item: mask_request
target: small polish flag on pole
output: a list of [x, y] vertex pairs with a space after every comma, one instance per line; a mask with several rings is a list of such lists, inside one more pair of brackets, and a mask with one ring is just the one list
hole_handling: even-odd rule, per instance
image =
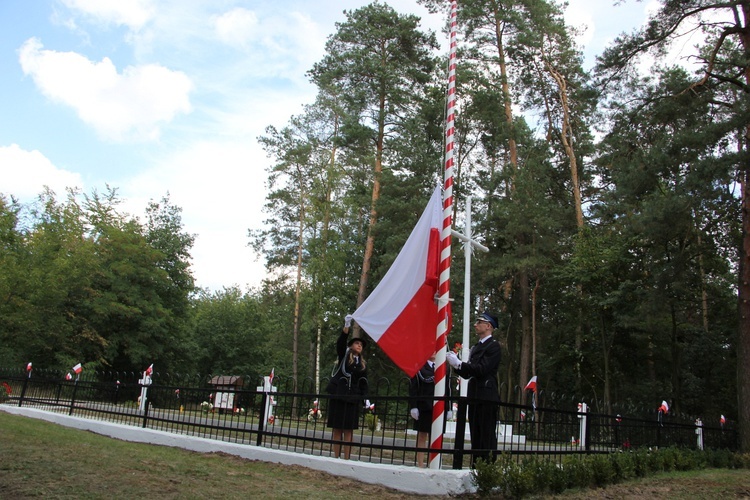
[[79, 374], [82, 372], [82, 367], [81, 363], [79, 363], [72, 368], [73, 372], [78, 375]]
[[720, 417], [720, 424], [723, 426], [726, 422], [725, 416], [722, 414]]
[[31, 372], [32, 370], [32, 362], [29, 362], [27, 365], [26, 370], [27, 372]]
[[274, 375], [275, 367], [273, 367], [271, 372], [269, 376], [269, 385], [272, 385], [274, 377]]
[[524, 390], [529, 391], [536, 392], [537, 388], [537, 376], [533, 376], [529, 381], [526, 386]]
[[65, 378], [67, 379], [65, 380], [72, 380], [73, 376], [72, 377], [71, 373], [67, 373]]
[[669, 410], [669, 406], [667, 402], [665, 401], [663, 401], [659, 409], [659, 412], [661, 412], [665, 414], [667, 414]]
[[153, 372], [153, 362], [145, 371], [145, 375], [148, 376], [150, 376]]

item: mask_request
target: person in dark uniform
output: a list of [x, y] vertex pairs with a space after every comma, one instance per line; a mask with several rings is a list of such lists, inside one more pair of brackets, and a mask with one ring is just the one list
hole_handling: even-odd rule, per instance
[[[414, 420], [414, 428], [417, 432], [417, 439], [416, 446], [419, 448], [427, 448], [432, 424], [434, 390], [435, 392], [434, 369], [435, 354], [434, 353], [415, 376], [410, 379], [409, 392], [409, 399], [410, 415]], [[416, 454], [416, 463], [418, 467], [425, 467], [425, 452], [418, 451]]]
[[351, 445], [342, 445], [341, 442], [348, 443], [352, 442], [353, 430], [358, 429], [359, 418], [362, 401], [367, 393], [367, 371], [366, 362], [363, 356], [363, 350], [367, 342], [361, 338], [348, 338], [352, 317], [348, 314], [345, 319], [345, 325], [336, 343], [338, 361], [326, 390], [331, 396], [328, 409], [327, 426], [332, 428], [332, 439], [335, 441], [332, 446], [333, 457], [339, 458], [342, 452], [345, 459], [350, 459]]
[[484, 311], [476, 320], [474, 325], [479, 341], [472, 348], [467, 362], [462, 362], [453, 351], [447, 352], [446, 359], [458, 375], [468, 380], [468, 419], [471, 439], [472, 457], [472, 467], [478, 457], [493, 462], [497, 453], [497, 412], [499, 400], [497, 375], [501, 358], [501, 345], [492, 336], [493, 332], [498, 326], [498, 318]]

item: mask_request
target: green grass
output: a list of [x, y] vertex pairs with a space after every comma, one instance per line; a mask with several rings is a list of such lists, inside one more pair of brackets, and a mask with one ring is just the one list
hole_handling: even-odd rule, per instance
[[29, 418], [0, 412], [0, 498], [84, 498], [88, 499], [149, 498], [167, 499], [174, 498], [242, 498], [283, 499], [295, 497], [310, 499], [342, 499], [362, 495], [375, 495], [379, 498], [396, 499], [414, 497], [376, 485], [371, 485], [297, 466], [287, 466], [248, 460], [224, 454], [204, 454], [168, 447], [126, 442]]
[[[174, 448], [127, 442], [61, 426], [44, 421], [8, 414], [0, 411], [0, 498], [25, 499], [29, 498], [126, 499], [142, 497], [156, 499], [218, 499], [241, 498], [279, 499], [294, 498], [317, 499], [344, 499], [368, 496], [387, 499], [408, 499], [416, 496], [296, 466], [288, 466], [248, 460], [224, 454], [202, 454]], [[610, 498], [708, 499], [750, 497], [750, 470], [709, 469], [705, 470], [664, 474], [610, 486], [604, 489], [570, 491], [552, 498], [581, 499]], [[462, 498], [476, 498], [473, 494]]]
[[604, 498], [641, 500], [645, 498], [656, 498], [660, 500], [711, 500], [750, 497], [750, 472], [746, 469], [706, 469], [698, 471], [678, 472], [659, 474], [644, 479], [629, 481], [599, 489], [595, 489], [568, 491], [554, 497], [530, 497], [534, 498], [556, 498], [569, 500], [578, 499], [599, 499]]

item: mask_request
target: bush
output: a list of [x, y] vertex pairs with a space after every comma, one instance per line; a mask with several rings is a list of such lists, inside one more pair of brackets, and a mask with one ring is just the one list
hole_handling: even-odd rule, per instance
[[500, 460], [488, 461], [481, 459], [477, 459], [474, 463], [474, 467], [471, 471], [470, 476], [472, 482], [477, 489], [477, 493], [481, 496], [486, 496], [491, 494], [493, 490], [501, 484], [501, 480], [502, 472], [500, 468]]
[[673, 448], [665, 448], [661, 449], [654, 453], [659, 459], [660, 466], [659, 470], [666, 472], [669, 472], [675, 469], [677, 450]]
[[370, 431], [374, 432], [378, 430], [379, 419], [377, 415], [371, 413], [367, 413], [364, 417], [365, 421], [365, 425]]
[[609, 458], [612, 464], [613, 474], [613, 482], [617, 483], [631, 479], [636, 477], [635, 462], [633, 454], [629, 452], [621, 452], [609, 455]]
[[651, 473], [649, 463], [650, 459], [648, 451], [649, 450], [641, 449], [633, 453], [632, 454], [634, 471], [635, 477], [640, 478], [645, 477]]
[[741, 467], [750, 468], [750, 454], [738, 454], [723, 450], [700, 451], [681, 448], [667, 448], [659, 450], [641, 449], [633, 452], [565, 457], [561, 465], [548, 461], [542, 461], [537, 457], [526, 459], [519, 465], [510, 454], [503, 454], [494, 461], [477, 460], [471, 474], [472, 481], [480, 496], [499, 495], [509, 498], [522, 498], [532, 493], [546, 493], [558, 494], [567, 489], [585, 489], [595, 485], [599, 487], [634, 478], [642, 478], [658, 472], [676, 470], [684, 471], [702, 468], [708, 466], [720, 468]]
[[594, 484], [599, 487], [602, 487], [613, 483], [615, 478], [615, 472], [608, 455], [599, 454], [589, 457], [592, 478]]
[[549, 467], [547, 488], [551, 494], [558, 494], [563, 492], [567, 486], [567, 478], [566, 473], [561, 466], [550, 462], [548, 464]]
[[524, 467], [515, 462], [510, 458], [502, 465], [500, 489], [503, 495], [507, 497], [520, 499], [534, 491], [534, 468]]
[[563, 462], [563, 469], [567, 477], [567, 482], [568, 488], [587, 488], [591, 486], [592, 482], [592, 471], [584, 458], [575, 456], [571, 457], [567, 457]]
[[684, 471], [695, 470], [699, 468], [700, 456], [698, 455], [704, 452], [700, 452], [687, 449], [679, 449], [675, 450], [674, 459], [674, 466], [677, 471]]
[[729, 468], [732, 462], [732, 453], [727, 450], [709, 450], [704, 453], [706, 453], [708, 465], [715, 468]]

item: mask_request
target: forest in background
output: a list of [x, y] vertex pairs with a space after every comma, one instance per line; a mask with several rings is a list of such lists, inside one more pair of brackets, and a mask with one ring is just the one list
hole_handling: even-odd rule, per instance
[[[720, 413], [743, 424], [750, 416], [745, 361], [749, 354], [750, 234], [746, 207], [750, 73], [750, 1], [664, 0], [645, 28], [616, 39], [588, 73], [558, 4], [547, 0], [467, 0], [459, 2], [454, 226], [461, 230], [466, 197], [472, 196], [473, 233], [491, 252], [474, 256], [471, 269], [471, 313], [490, 310], [501, 318], [497, 335], [505, 346], [500, 376], [504, 401], [526, 403], [522, 387], [535, 374], [544, 393], [597, 399], [605, 412], [614, 401], [657, 406], [665, 398], [673, 410], [717, 423]], [[194, 235], [185, 233], [179, 209], [166, 198], [148, 205], [143, 219], [120, 211], [116, 189], [86, 194], [71, 189], [62, 199], [47, 190], [31, 205], [20, 204], [9, 192], [0, 196], [0, 366], [26, 365], [65, 370], [82, 361], [87, 369], [138, 371], [153, 363], [157, 372], [263, 375], [271, 372], [296, 379], [327, 377], [335, 357], [334, 344], [346, 313], [351, 313], [387, 271], [443, 176], [446, 55], [439, 52], [436, 35], [420, 30], [417, 16], [400, 14], [384, 3], [376, 2], [348, 13], [327, 41], [326, 54], [307, 74], [318, 89], [318, 98], [280, 129], [269, 127], [259, 139], [273, 163], [267, 174], [268, 198], [259, 227], [248, 228], [248, 243], [265, 256], [269, 275], [260, 286], [245, 291], [235, 286], [216, 291], [196, 289], [189, 264]], [[462, 341], [464, 251], [454, 239], [451, 278], [453, 325], [447, 345]], [[688, 29], [703, 32], [703, 41], [688, 54], [695, 72], [665, 62], [667, 44]], [[372, 378], [403, 376], [374, 344], [368, 354]], [[422, 0], [425, 6], [447, 13], [447, 2]], [[645, 74], [636, 63], [647, 54], [652, 62]]]

